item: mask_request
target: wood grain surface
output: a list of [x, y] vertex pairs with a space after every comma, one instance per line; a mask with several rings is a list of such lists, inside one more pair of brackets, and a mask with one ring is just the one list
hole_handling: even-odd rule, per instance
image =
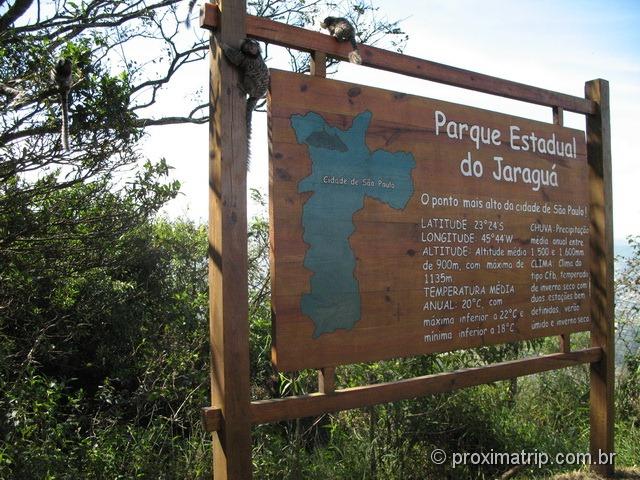
[[[585, 136], [582, 131], [459, 105], [369, 87], [273, 70], [269, 100], [271, 260], [273, 319], [273, 360], [279, 370], [298, 370], [467, 348], [591, 329], [589, 286], [589, 199]], [[360, 207], [351, 215], [330, 202], [314, 209], [314, 230], [335, 231], [332, 222], [353, 222], [354, 231], [347, 239], [355, 264], [352, 275], [358, 287], [360, 317], [352, 326], [318, 334], [317, 321], [302, 312], [301, 298], [313, 294], [311, 280], [315, 272], [305, 266], [313, 242], [305, 241], [304, 215], [313, 195], [349, 195], [366, 180], [373, 182]], [[365, 139], [369, 153], [383, 152], [388, 156], [390, 172], [399, 151], [412, 156], [416, 163], [411, 172], [411, 196], [402, 208], [394, 208], [376, 197], [384, 189], [398, 189], [377, 169], [369, 179], [340, 174], [350, 185], [320, 185], [324, 180], [301, 192], [301, 182], [322, 171], [329, 180], [331, 171], [323, 171], [323, 151], [313, 158], [308, 142], [297, 138], [291, 117], [301, 118], [311, 112], [319, 114], [326, 126], [322, 135], [336, 138], [353, 129], [353, 120], [365, 112], [372, 114]], [[522, 137], [533, 133], [536, 138], [570, 145], [573, 155], [569, 157], [522, 149], [522, 138], [512, 138], [512, 132]], [[557, 183], [538, 187], [522, 178], [522, 169], [556, 174]], [[495, 179], [498, 165], [521, 169], [516, 182]], [[482, 176], [465, 176], [464, 158], [483, 164]], [[489, 144], [475, 142], [469, 134], [474, 125]]]
[[[496, 77], [420, 58], [414, 57], [364, 44], [359, 44], [358, 48], [365, 66], [472, 90], [551, 107], [560, 107], [576, 113], [596, 113], [597, 105], [589, 99], [578, 97]], [[352, 47], [347, 43], [336, 42], [330, 35], [252, 15], [246, 15], [246, 30], [247, 36], [272, 44], [309, 52], [321, 52], [346, 62]], [[205, 3], [201, 10], [200, 24], [202, 28], [217, 30], [220, 24], [220, 7], [213, 3]]]

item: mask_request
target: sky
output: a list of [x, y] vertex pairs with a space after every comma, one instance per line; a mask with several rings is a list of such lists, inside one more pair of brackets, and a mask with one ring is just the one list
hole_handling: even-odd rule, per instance
[[[640, 132], [640, 0], [621, 1], [559, 0], [377, 0], [375, 5], [390, 18], [402, 18], [401, 26], [410, 36], [406, 54], [469, 70], [577, 96], [584, 96], [584, 82], [602, 77], [610, 82], [614, 207], [614, 236], [618, 248], [628, 235], [640, 235], [640, 164], [637, 154]], [[186, 216], [198, 221], [206, 221], [208, 190], [207, 180], [208, 132], [206, 125], [152, 128], [144, 150], [150, 158], [165, 157], [174, 168], [172, 175], [183, 183], [182, 194], [165, 209], [164, 213], [170, 217]], [[354, 65], [343, 64], [332, 78], [491, 110], [547, 122], [552, 122], [551, 109]], [[254, 118], [248, 186], [268, 193], [268, 150], [266, 113], [254, 113]], [[206, 62], [201, 62], [184, 80], [199, 83], [207, 92], [208, 75]], [[565, 126], [584, 130], [584, 116], [565, 112]], [[270, 62], [268, 66], [286, 69], [287, 65], [282, 56]], [[249, 215], [257, 213], [256, 205], [249, 205]]]

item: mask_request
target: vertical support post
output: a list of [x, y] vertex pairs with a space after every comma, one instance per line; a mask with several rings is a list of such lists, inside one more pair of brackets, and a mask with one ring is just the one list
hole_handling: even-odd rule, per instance
[[556, 125], [563, 126], [564, 120], [564, 109], [561, 107], [557, 106], [553, 107], [553, 123]]
[[318, 390], [320, 393], [329, 394], [335, 392], [335, 367], [326, 367], [318, 370]]
[[326, 54], [318, 51], [314, 51], [311, 55], [311, 60], [310, 71], [311, 75], [322, 77], [326, 77]]
[[[590, 365], [590, 449], [594, 470], [601, 475], [611, 477], [614, 473], [614, 334], [613, 233], [612, 200], [611, 149], [609, 103], [609, 85], [606, 80], [598, 79], [585, 83], [585, 96], [598, 104], [598, 112], [587, 116], [586, 128], [588, 161], [589, 165], [590, 210], [591, 233], [590, 237], [591, 305], [592, 329], [591, 333], [592, 345], [602, 348], [603, 354], [601, 360]], [[605, 455], [609, 456], [605, 462]]]
[[215, 480], [248, 480], [252, 477], [249, 372], [247, 249], [247, 132], [245, 122], [245, 95], [238, 89], [239, 77], [237, 70], [225, 59], [216, 38], [238, 49], [245, 33], [246, 0], [219, 0], [221, 13], [218, 33], [212, 34], [210, 42], [210, 142], [209, 165], [209, 286], [212, 405], [221, 408], [222, 422], [220, 431], [213, 433], [213, 475]]
[[[335, 367], [326, 367], [318, 370], [318, 392], [327, 394], [335, 392]], [[310, 75], [321, 77], [326, 77], [326, 62], [327, 58], [325, 53], [318, 51], [311, 52]]]
[[[564, 108], [557, 106], [552, 107], [553, 115], [553, 121], [554, 125], [563, 126], [564, 124]], [[565, 353], [570, 352], [571, 345], [570, 340], [570, 333], [561, 334], [559, 338], [560, 352]]]

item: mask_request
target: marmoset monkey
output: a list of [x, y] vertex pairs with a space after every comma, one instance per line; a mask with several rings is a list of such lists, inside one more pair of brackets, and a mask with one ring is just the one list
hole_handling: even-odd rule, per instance
[[252, 39], [246, 38], [242, 43], [239, 49], [233, 48], [221, 42], [221, 46], [225, 56], [232, 64], [238, 67], [242, 75], [241, 82], [241, 87], [245, 94], [248, 95], [246, 107], [246, 121], [248, 138], [250, 138], [251, 132], [251, 123], [252, 113], [256, 106], [259, 100], [265, 96], [268, 90], [270, 82], [270, 74], [268, 68], [261, 55], [261, 51], [259, 43]]
[[349, 41], [354, 49], [349, 54], [349, 62], [356, 64], [362, 64], [362, 59], [358, 51], [358, 50], [355, 38], [355, 29], [351, 23], [346, 18], [340, 17], [333, 17], [329, 16], [320, 24], [322, 28], [327, 29], [331, 35], [335, 37], [340, 42], [344, 42]]
[[50, 72], [51, 80], [55, 83], [58, 88], [62, 112], [62, 119], [61, 136], [63, 147], [67, 150], [69, 150], [69, 130], [68, 109], [69, 93], [73, 84], [72, 71], [72, 61], [68, 58], [59, 58], [55, 66]]

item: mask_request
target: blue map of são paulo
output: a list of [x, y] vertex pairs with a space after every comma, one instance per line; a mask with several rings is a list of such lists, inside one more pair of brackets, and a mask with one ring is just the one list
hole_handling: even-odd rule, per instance
[[356, 258], [348, 240], [355, 230], [353, 215], [364, 206], [365, 197], [370, 197], [394, 209], [403, 210], [414, 192], [412, 172], [416, 165], [413, 155], [407, 152], [389, 152], [381, 149], [371, 152], [366, 144], [365, 138], [372, 119], [372, 112], [364, 111], [354, 118], [351, 128], [343, 130], [330, 126], [323, 117], [314, 112], [303, 115], [291, 115], [291, 123], [299, 144], [307, 145], [312, 163], [312, 173], [298, 183], [298, 193], [309, 192], [313, 193], [303, 207], [302, 221], [304, 230], [303, 239], [309, 246], [304, 259], [304, 266], [311, 271], [310, 292], [302, 295], [300, 310], [311, 319], [315, 326], [313, 338], [341, 329], [350, 329], [361, 319], [361, 300], [358, 282], [355, 276]]

